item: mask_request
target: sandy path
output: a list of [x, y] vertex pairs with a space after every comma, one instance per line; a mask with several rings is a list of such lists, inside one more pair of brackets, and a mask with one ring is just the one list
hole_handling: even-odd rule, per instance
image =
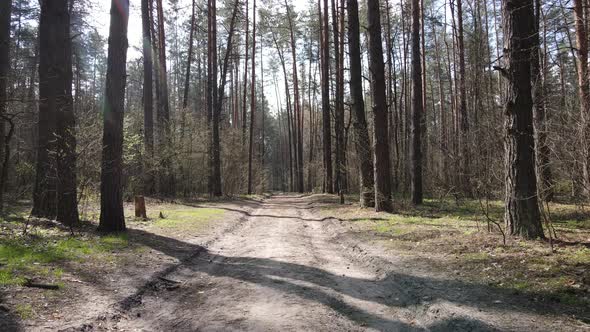
[[443, 331], [544, 330], [551, 331], [571, 328], [537, 314], [531, 309], [521, 309], [518, 300], [512, 304], [501, 296], [494, 296], [485, 290], [473, 289], [461, 283], [412, 273], [410, 266], [394, 261], [367, 255], [367, 251], [347, 243], [334, 241], [335, 222], [319, 219], [311, 213], [306, 200], [292, 196], [277, 196], [265, 201], [248, 216], [239, 228], [223, 237], [167, 275], [165, 279], [181, 282], [169, 290], [164, 287], [156, 287], [143, 293], [110, 328], [131, 331], [409, 331]]

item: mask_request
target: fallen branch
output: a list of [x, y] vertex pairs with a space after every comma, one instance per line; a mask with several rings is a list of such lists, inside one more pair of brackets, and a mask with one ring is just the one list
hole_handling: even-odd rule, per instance
[[160, 279], [162, 281], [173, 284], [180, 284], [181, 282], [165, 278], [166, 277], [158, 277], [158, 279]]
[[37, 283], [30, 280], [27, 280], [23, 285], [23, 286], [31, 288], [36, 288], [53, 290], [57, 290], [59, 289], [59, 285], [53, 284], [49, 284]]

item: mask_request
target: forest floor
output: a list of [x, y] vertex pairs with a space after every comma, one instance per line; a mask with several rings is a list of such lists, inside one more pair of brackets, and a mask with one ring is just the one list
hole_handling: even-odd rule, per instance
[[[428, 201], [419, 209], [398, 205], [395, 214], [375, 213], [351, 203], [340, 205], [336, 197], [324, 195], [276, 195], [235, 200], [164, 203], [148, 199], [148, 221], [129, 218], [127, 235], [101, 236], [93, 231], [96, 225], [89, 223], [73, 232], [49, 222], [29, 221], [22, 217], [29, 207], [25, 204], [15, 206], [12, 213], [0, 222], [0, 331], [65, 331], [243, 331], [337, 331], [590, 331], [590, 217], [572, 206], [554, 205], [551, 212], [559, 240], [553, 240], [553, 251], [546, 241], [522, 241], [509, 237], [504, 246], [501, 234], [494, 230], [490, 231], [477, 202], [446, 202]], [[487, 214], [492, 219], [501, 217], [501, 204], [492, 201]], [[85, 219], [96, 220], [96, 210], [83, 210]], [[31, 284], [58, 286], [57, 290], [35, 288]], [[132, 215], [132, 208], [129, 204], [125, 215]]]

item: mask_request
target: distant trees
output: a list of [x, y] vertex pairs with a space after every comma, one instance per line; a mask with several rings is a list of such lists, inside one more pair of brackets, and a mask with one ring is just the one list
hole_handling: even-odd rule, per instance
[[126, 229], [123, 207], [122, 173], [123, 169], [123, 128], [124, 104], [127, 72], [126, 65], [128, 43], [127, 36], [129, 13], [129, 0], [111, 0], [111, 19], [109, 37], [108, 60], [105, 99], [103, 110], [104, 121], [101, 175], [101, 202], [99, 230], [106, 232], [118, 232]]
[[[574, 0], [572, 10], [534, 0], [504, 1], [504, 7], [491, 0], [473, 2], [441, 0], [396, 2], [367, 0], [366, 19], [356, 0], [319, 0], [303, 11], [289, 0], [242, 3], [192, 0], [185, 8], [162, 0], [141, 0], [143, 57], [126, 60], [127, 80], [120, 81], [122, 37], [117, 33], [110, 39], [109, 64], [104, 53], [106, 40], [85, 17], [86, 1], [41, 1], [2, 1], [0, 27], [0, 75], [0, 135], [0, 164], [7, 165], [0, 174], [0, 191], [7, 190], [7, 199], [33, 197], [32, 216], [57, 219], [66, 224], [76, 224], [78, 199], [85, 203], [101, 187], [121, 190], [108, 204], [137, 193], [192, 197], [197, 194], [226, 195], [267, 190], [360, 192], [361, 205], [391, 211], [393, 194], [419, 205], [427, 196], [496, 199], [506, 193], [506, 222], [511, 233], [528, 237], [542, 236], [538, 199], [548, 202], [553, 198], [579, 200], [587, 198], [590, 168], [590, 90], [588, 22], [584, 1]], [[514, 20], [513, 13], [525, 15], [515, 25], [499, 24], [501, 16]], [[502, 137], [496, 132], [503, 124], [508, 130]], [[534, 37], [521, 39], [522, 28]], [[520, 51], [520, 44], [532, 49], [526, 54]], [[121, 210], [115, 210], [116, 219], [121, 221]], [[529, 61], [527, 73], [520, 61]], [[99, 105], [105, 105], [104, 120]], [[495, 64], [504, 70], [492, 71]]]

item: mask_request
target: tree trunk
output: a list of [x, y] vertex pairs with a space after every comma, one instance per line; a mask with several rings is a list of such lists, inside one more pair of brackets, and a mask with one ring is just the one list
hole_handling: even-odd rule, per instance
[[55, 79], [56, 98], [55, 102], [56, 108], [56, 162], [58, 175], [57, 182], [58, 197], [57, 206], [57, 220], [65, 225], [76, 225], [79, 221], [77, 202], [76, 159], [76, 149], [75, 118], [73, 105], [72, 88], [73, 75], [72, 70], [72, 49], [70, 31], [70, 17], [68, 5], [68, 0], [50, 0], [54, 19], [51, 28], [55, 33], [52, 43], [53, 52], [49, 56], [53, 58], [53, 67], [55, 71]]
[[340, 50], [338, 18], [338, 12], [335, 0], [331, 0], [332, 8], [332, 23], [334, 47], [335, 71], [335, 81], [334, 104], [335, 106], [334, 111], [335, 125], [334, 123], [336, 141], [335, 146], [335, 170], [334, 189], [335, 193], [339, 193], [342, 189], [342, 185], [344, 180], [344, 166], [343, 162], [344, 156], [343, 150], [344, 144], [343, 140], [344, 136], [344, 114], [343, 103], [341, 103], [341, 95], [343, 98], [343, 92], [340, 85], [341, 77], [343, 74], [342, 69], [340, 66]]
[[329, 86], [329, 49], [328, 6], [328, 0], [324, 0], [323, 19], [323, 26], [322, 65], [322, 73], [321, 77], [322, 89], [322, 109], [323, 131], [323, 152], [324, 174], [324, 192], [333, 193], [332, 168], [331, 135], [331, 126]]
[[145, 200], [144, 196], [135, 196], [134, 200], [135, 206], [135, 217], [137, 218], [141, 218], [145, 220], [147, 220], [147, 216]]
[[[7, 115], [7, 99], [8, 77], [10, 69], [10, 28], [11, 18], [12, 0], [7, 0], [0, 2], [0, 160], [4, 160], [8, 155], [8, 151], [4, 149], [5, 141], [5, 121], [3, 117]], [[5, 189], [5, 185], [4, 181], [0, 187], [0, 212], [2, 212], [4, 204], [3, 196]], [[6, 170], [2, 169], [3, 173]]]
[[281, 65], [284, 77], [285, 88], [286, 106], [287, 119], [286, 120], [287, 125], [288, 149], [289, 175], [289, 191], [294, 191], [293, 163], [293, 146], [292, 137], [291, 114], [291, 99], [289, 91], [288, 78], [283, 52], [280, 47], [276, 38], [276, 37], [273, 31], [272, 37], [275, 44]]
[[459, 182], [464, 194], [468, 196], [472, 196], [472, 192], [469, 179], [471, 175], [470, 174], [469, 136], [469, 125], [467, 111], [466, 88], [466, 81], [465, 56], [463, 20], [462, 0], [457, 0], [457, 31], [459, 66], [459, 100], [458, 104], [459, 129], [460, 153], [459, 151], [460, 165], [460, 177]]
[[160, 96], [158, 100], [157, 116], [158, 130], [158, 148], [161, 158], [161, 171], [158, 178], [159, 182], [159, 192], [165, 195], [171, 195], [175, 193], [173, 187], [174, 183], [172, 170], [171, 151], [170, 111], [167, 70], [166, 65], [166, 54], [165, 25], [162, 0], [157, 0], [158, 34], [158, 63], [159, 61], [158, 70], [160, 90]]
[[580, 134], [582, 153], [583, 179], [583, 191], [586, 196], [590, 196], [590, 104], [590, 81], [588, 69], [588, 34], [584, 14], [584, 0], [574, 0], [574, 15], [576, 32], [577, 56], [578, 89], [580, 104]]
[[154, 193], [154, 183], [152, 167], [153, 167], [154, 147], [153, 124], [153, 84], [152, 86], [153, 70], [152, 41], [151, 35], [152, 35], [151, 26], [150, 11], [152, 0], [142, 0], [141, 4], [142, 18], [143, 50], [143, 63], [144, 69], [143, 73], [144, 77], [143, 94], [144, 128], [144, 141], [147, 169], [145, 173], [145, 189], [146, 193]]
[[251, 110], [249, 141], [248, 169], [248, 194], [252, 194], [253, 190], [252, 168], [253, 148], [253, 143], [255, 123], [255, 109], [256, 105], [255, 86], [256, 81], [255, 74], [256, 37], [256, 0], [253, 0], [253, 15], [252, 48], [252, 76], [250, 104]]
[[192, 9], [190, 29], [189, 36], [189, 46], [187, 58], [187, 65], [185, 75], [184, 87], [183, 104], [183, 109], [186, 110], [188, 103], [188, 97], [189, 93], [190, 81], [191, 66], [193, 55], [193, 49], [194, 41], [193, 41], [195, 26], [195, 14], [196, 0], [192, 0]]
[[302, 112], [300, 99], [299, 86], [297, 67], [296, 45], [294, 35], [294, 31], [290, 8], [290, 7], [285, 0], [285, 4], [287, 8], [287, 13], [290, 31], [291, 48], [293, 59], [293, 77], [294, 101], [293, 105], [295, 110], [294, 114], [295, 124], [295, 139], [297, 142], [296, 146], [297, 151], [296, 170], [297, 191], [301, 193], [304, 191], [303, 184], [303, 150], [302, 131], [301, 116]]
[[128, 42], [127, 37], [129, 10], [129, 0], [111, 0], [111, 19], [109, 37], [108, 57], [104, 111], [103, 148], [102, 155], [101, 190], [101, 210], [99, 230], [106, 232], [117, 232], [126, 230], [123, 208], [122, 185], [123, 123], [125, 90], [126, 84], [126, 63]]
[[380, 17], [380, 9], [379, 0], [367, 0], [367, 7], [368, 30], [369, 38], [368, 44], [369, 52], [369, 67], [371, 74], [372, 88], [372, 106], [374, 117], [374, 171], [375, 193], [375, 207], [376, 211], [392, 211], [390, 161], [389, 155], [387, 117], [386, 91]]
[[420, 23], [421, 19], [420, 0], [413, 0], [412, 3], [412, 95], [411, 121], [411, 137], [410, 160], [411, 164], [410, 173], [410, 187], [412, 203], [416, 205], [421, 204], [423, 200], [422, 181], [422, 119], [424, 110], [423, 95], [421, 52]]
[[243, 78], [244, 85], [243, 92], [244, 92], [243, 96], [242, 109], [242, 142], [245, 147], [246, 140], [246, 132], [247, 126], [246, 122], [247, 114], [247, 96], [248, 92], [247, 87], [248, 66], [249, 56], [248, 57], [249, 47], [249, 21], [248, 0], [246, 0], [245, 7], [245, 46], [244, 69], [244, 80]]
[[545, 65], [544, 60], [545, 48], [541, 48], [541, 34], [540, 23], [542, 15], [541, 0], [535, 0], [535, 48], [533, 51], [532, 65], [533, 85], [533, 98], [534, 102], [533, 109], [533, 116], [535, 131], [535, 145], [536, 149], [535, 154], [536, 158], [539, 196], [541, 200], [550, 201], [553, 199], [552, 179], [551, 169], [549, 159], [550, 149], [547, 143], [545, 84], [544, 80], [545, 76]]
[[55, 158], [53, 154], [55, 150], [55, 131], [56, 125], [55, 121], [56, 111], [56, 76], [53, 56], [55, 51], [54, 46], [56, 35], [53, 10], [55, 5], [53, 1], [43, 0], [41, 4], [41, 10], [39, 26], [39, 52], [40, 56], [39, 67], [39, 110], [37, 155], [35, 188], [33, 194], [33, 205], [32, 216], [52, 219], [57, 216], [57, 178]]
[[350, 68], [350, 90], [352, 102], [351, 109], [354, 121], [355, 143], [356, 150], [360, 163], [360, 205], [363, 207], [374, 207], [374, 187], [372, 153], [365, 115], [365, 107], [363, 98], [362, 79], [362, 68], [360, 46], [360, 41], [358, 4], [357, 0], [347, 0], [348, 22], [348, 37]]
[[533, 106], [531, 80], [531, 58], [534, 47], [534, 9], [532, 0], [503, 0], [504, 54], [505, 68], [498, 68], [504, 75], [507, 81], [505, 112], [506, 116], [505, 123], [506, 130], [505, 145], [506, 188], [505, 207], [505, 220], [508, 234], [531, 238], [544, 238], [540, 217], [537, 193], [535, 169], [535, 148], [533, 122]]
[[[222, 196], [221, 166], [220, 149], [220, 117], [222, 110], [223, 100], [225, 93], [225, 88], [227, 81], [227, 73], [229, 65], [229, 61], [232, 50], [232, 41], [237, 13], [238, 1], [236, 0], [232, 14], [228, 35], [226, 53], [224, 58], [221, 76], [221, 84], [219, 90], [216, 92], [217, 98], [214, 102], [212, 118], [212, 135], [213, 146], [212, 150], [213, 154], [212, 187], [214, 196]], [[212, 17], [215, 17], [215, 4], [216, 0], [211, 0], [212, 5]], [[211, 25], [215, 25], [214, 21]], [[217, 84], [216, 81], [212, 84]]]

